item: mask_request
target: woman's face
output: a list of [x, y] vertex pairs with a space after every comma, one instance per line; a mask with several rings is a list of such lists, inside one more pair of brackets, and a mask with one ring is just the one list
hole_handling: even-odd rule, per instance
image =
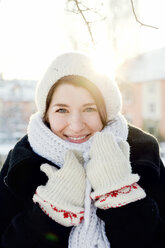
[[52, 97], [47, 113], [47, 117], [50, 127], [51, 131], [64, 140], [74, 143], [82, 143], [88, 140], [95, 132], [100, 131], [103, 127], [96, 105], [94, 100], [90, 94], [87, 90], [81, 87], [76, 87], [70, 84], [65, 83], [58, 86], [55, 91]]

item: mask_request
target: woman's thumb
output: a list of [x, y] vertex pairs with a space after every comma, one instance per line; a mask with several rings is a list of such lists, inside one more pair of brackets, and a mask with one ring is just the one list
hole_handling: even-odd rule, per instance
[[46, 174], [49, 179], [53, 174], [54, 172], [54, 170], [57, 170], [52, 166], [51, 166], [48, 164], [43, 164], [40, 166], [40, 170]]

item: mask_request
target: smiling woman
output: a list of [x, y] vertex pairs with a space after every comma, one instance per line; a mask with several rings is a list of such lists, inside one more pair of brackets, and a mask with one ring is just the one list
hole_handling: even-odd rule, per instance
[[96, 104], [94, 100], [87, 90], [81, 87], [78, 88], [72, 84], [66, 83], [65, 79], [62, 80], [55, 89], [50, 103], [48, 109], [46, 113], [46, 119], [49, 125], [51, 130], [57, 135], [63, 139], [75, 143], [81, 143], [86, 141], [96, 132], [102, 130], [103, 126], [99, 113], [98, 113]]
[[[47, 112], [54, 93], [58, 86], [64, 84], [68, 84], [72, 85], [76, 87], [80, 87], [85, 89], [89, 92], [93, 99], [92, 102], [94, 101], [94, 103], [100, 116], [102, 122], [104, 126], [107, 124], [107, 115], [105, 103], [102, 95], [98, 89], [92, 82], [85, 78], [80, 76], [70, 75], [68, 76], [63, 77], [56, 82], [51, 88], [48, 94], [46, 101], [45, 113], [44, 114], [43, 119], [46, 123], [47, 119]], [[65, 87], [62, 93], [63, 98], [65, 99], [64, 94], [67, 94], [67, 91]], [[74, 97], [69, 97], [73, 100], [77, 94], [75, 94]], [[82, 97], [80, 93], [79, 99], [83, 98]], [[88, 110], [89, 112], [89, 107]]]
[[10, 153], [0, 173], [0, 236], [1, 248], [30, 248], [34, 247], [47, 248], [96, 248], [119, 248], [123, 247], [132, 248], [161, 248], [165, 246], [165, 169], [160, 158], [158, 144], [155, 138], [139, 129], [128, 124], [124, 117], [120, 112], [121, 106], [121, 97], [118, 87], [110, 78], [103, 74], [94, 66], [92, 61], [87, 55], [76, 52], [60, 54], [51, 64], [37, 85], [35, 98], [38, 112], [31, 116], [26, 136], [21, 139]]

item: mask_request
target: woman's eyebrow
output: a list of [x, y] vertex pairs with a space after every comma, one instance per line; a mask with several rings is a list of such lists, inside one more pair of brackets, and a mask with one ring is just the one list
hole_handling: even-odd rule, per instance
[[96, 104], [96, 103], [89, 103], [82, 105], [86, 107], [87, 106], [97, 105]]
[[[54, 104], [53, 107], [57, 106], [58, 107], [69, 107], [69, 105], [61, 103], [56, 103], [58, 104]], [[96, 105], [96, 104], [92, 102], [93, 103], [89, 103], [83, 104], [84, 107], [89, 106]]]
[[60, 103], [56, 103], [58, 104], [54, 104], [53, 107], [55, 106], [62, 107], [69, 107], [69, 105]]

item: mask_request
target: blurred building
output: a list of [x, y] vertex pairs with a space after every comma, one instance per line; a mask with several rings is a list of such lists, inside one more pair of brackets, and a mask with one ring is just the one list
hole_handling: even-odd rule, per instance
[[27, 125], [30, 115], [35, 111], [34, 96], [35, 81], [21, 80], [5, 80], [2, 78], [0, 78], [0, 143], [8, 143], [12, 141], [16, 141], [26, 133]]
[[121, 90], [123, 98], [123, 114], [125, 115], [129, 122], [145, 130], [154, 135], [161, 141], [165, 140], [165, 48], [161, 48], [138, 56], [127, 61], [122, 65], [120, 67], [117, 72], [117, 81]]
[[27, 126], [29, 119], [30, 115], [35, 112], [34, 95], [34, 91], [36, 82], [27, 80], [4, 80], [1, 75], [0, 80], [0, 169], [4, 162], [8, 153], [10, 149], [12, 149], [17, 141], [26, 134], [27, 130]]

